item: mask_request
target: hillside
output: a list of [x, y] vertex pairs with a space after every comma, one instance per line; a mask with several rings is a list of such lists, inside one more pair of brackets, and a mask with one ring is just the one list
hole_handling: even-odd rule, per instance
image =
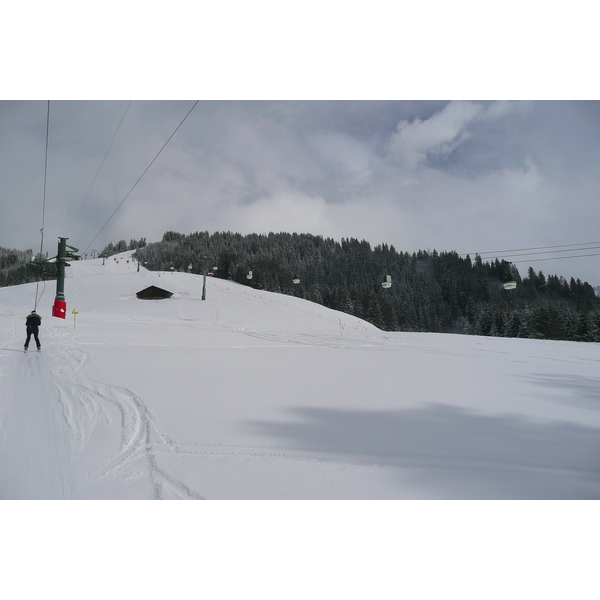
[[[33, 305], [35, 283], [0, 289], [0, 498], [181, 499], [573, 499], [600, 498], [599, 449], [598, 344], [408, 332], [385, 332], [358, 318], [300, 298], [250, 288], [218, 278], [207, 278], [207, 301], [202, 301], [202, 277], [194, 274], [139, 271], [129, 252], [114, 257], [73, 263], [65, 285], [69, 317], [66, 321], [50, 317], [55, 285], [48, 281], [40, 302], [42, 353], [23, 353], [24, 318]], [[166, 301], [137, 300], [135, 293], [152, 284], [175, 294]], [[76, 329], [71, 311], [77, 310]]]
[[[526, 277], [522, 277], [514, 264], [498, 259], [485, 261], [479, 256], [461, 256], [454, 252], [421, 251], [410, 254], [385, 244], [373, 247], [365, 240], [349, 239], [335, 240], [307, 234], [274, 233], [241, 235], [229, 232], [205, 232], [186, 234], [166, 232], [160, 242], [147, 244], [145, 240], [130, 240], [129, 249], [137, 248], [136, 257], [151, 270], [203, 272], [204, 257], [210, 257], [208, 268], [216, 267], [215, 276], [259, 289], [297, 296], [364, 319], [387, 331], [463, 333], [504, 337], [600, 342], [600, 299], [589, 283], [528, 269]], [[129, 247], [123, 239], [115, 248], [111, 243], [105, 250], [105, 254]], [[394, 284], [382, 289], [382, 280], [389, 277]], [[507, 291], [502, 284], [513, 280], [517, 285]]]

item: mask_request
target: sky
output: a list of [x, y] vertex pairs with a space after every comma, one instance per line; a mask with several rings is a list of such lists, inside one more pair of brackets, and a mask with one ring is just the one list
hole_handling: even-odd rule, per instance
[[[160, 240], [164, 232], [227, 231], [244, 233], [293, 232], [392, 244], [400, 251], [434, 250], [483, 255], [484, 260], [507, 256], [525, 275], [528, 267], [600, 285], [599, 256], [540, 261], [535, 259], [599, 253], [600, 191], [600, 101], [506, 100], [406, 100], [267, 100], [135, 101], [50, 100], [40, 100], [6, 100], [0, 102], [0, 247], [39, 250], [44, 219], [44, 249], [54, 256], [58, 236], [83, 251], [102, 250], [107, 243], [144, 237], [150, 242]], [[553, 246], [561, 253], [515, 256], [526, 252], [500, 252]], [[587, 250], [568, 245], [595, 243], [596, 249]], [[46, 129], [48, 124], [48, 151], [46, 164]], [[44, 214], [44, 173], [46, 185]]]
[[[107, 0], [101, 11], [92, 6], [73, 11], [69, 0], [60, 0], [30, 16], [29, 6], [7, 6], [6, 22], [28, 22], [26, 44], [21, 27], [7, 28], [0, 43], [6, 57], [0, 99], [0, 246], [39, 250], [43, 223], [45, 251], [53, 255], [59, 235], [87, 253], [123, 239], [159, 240], [166, 231], [294, 232], [391, 244], [399, 251], [436, 250], [512, 260], [524, 276], [528, 267], [600, 285], [600, 257], [555, 258], [600, 253], [599, 221], [600, 95], [595, 70], [595, 20], [580, 18], [588, 9], [575, 0], [568, 11], [548, 6], [541, 15], [537, 3], [507, 1], [500, 10], [464, 0], [391, 8], [390, 3], [374, 0], [366, 11], [330, 0], [294, 5], [261, 0], [250, 5], [231, 0], [189, 15], [189, 4], [174, 0], [167, 11], [139, 11], [137, 2]], [[523, 247], [564, 253], [523, 256]]]

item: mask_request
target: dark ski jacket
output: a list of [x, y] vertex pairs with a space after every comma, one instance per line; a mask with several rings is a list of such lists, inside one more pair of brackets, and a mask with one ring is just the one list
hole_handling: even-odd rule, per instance
[[29, 314], [26, 319], [26, 325], [27, 329], [37, 333], [38, 329], [41, 324], [41, 317], [38, 315]]

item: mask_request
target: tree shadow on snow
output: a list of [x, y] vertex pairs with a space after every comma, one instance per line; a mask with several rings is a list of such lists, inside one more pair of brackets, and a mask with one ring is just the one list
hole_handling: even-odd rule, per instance
[[559, 422], [543, 423], [510, 416], [483, 415], [444, 405], [432, 405], [421, 409], [394, 411], [370, 411], [312, 408], [294, 408], [289, 422], [250, 422], [250, 426], [255, 433], [272, 437], [299, 451], [327, 454], [323, 458], [357, 464], [364, 464], [400, 468], [398, 480], [401, 485], [407, 482], [423, 491], [422, 497], [451, 499], [577, 499], [600, 498], [600, 429]]

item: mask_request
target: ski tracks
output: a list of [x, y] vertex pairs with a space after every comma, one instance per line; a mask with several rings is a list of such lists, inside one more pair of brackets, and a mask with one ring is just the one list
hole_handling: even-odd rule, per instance
[[203, 499], [199, 493], [160, 466], [157, 447], [176, 447], [158, 426], [154, 417], [139, 397], [128, 389], [93, 379], [87, 375], [91, 355], [76, 349], [68, 332], [59, 328], [46, 328], [41, 355], [34, 350], [26, 354], [13, 348], [16, 337], [12, 327], [5, 332], [2, 356], [0, 387], [0, 498], [29, 499]]
[[[82, 445], [88, 444], [92, 447], [105, 446], [108, 440], [112, 441], [112, 456], [108, 457], [104, 447], [105, 460], [90, 473], [87, 487], [93, 489], [123, 487], [123, 495], [130, 498], [130, 490], [135, 496], [148, 497], [155, 499], [202, 499], [201, 495], [159, 466], [156, 445], [173, 444], [159, 428], [154, 417], [139, 397], [128, 389], [89, 379], [77, 374], [74, 369], [72, 374], [63, 372], [55, 373], [59, 397], [65, 418], [74, 438]], [[105, 425], [99, 429], [112, 429], [104, 432], [103, 443], [92, 442], [91, 436], [97, 433], [98, 421], [104, 421]], [[119, 423], [119, 428], [109, 427], [116, 419]], [[91, 429], [85, 425], [95, 424]], [[122, 486], [118, 486], [115, 482], [121, 482]]]

